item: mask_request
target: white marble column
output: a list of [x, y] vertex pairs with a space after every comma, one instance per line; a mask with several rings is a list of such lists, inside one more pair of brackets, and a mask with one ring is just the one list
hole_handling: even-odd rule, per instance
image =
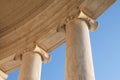
[[41, 76], [42, 61], [41, 56], [37, 53], [31, 53], [33, 52], [29, 53], [31, 52], [27, 53], [23, 55], [22, 64], [20, 70], [19, 80], [40, 80]]
[[50, 57], [48, 53], [47, 53], [43, 50], [37, 46], [36, 47], [33, 51], [24, 53], [22, 56], [22, 62], [20, 70], [19, 80], [40, 80], [41, 78], [41, 74], [42, 62], [47, 63], [50, 59]]
[[0, 80], [6, 80], [8, 76], [7, 74], [0, 70]]
[[91, 48], [90, 44], [89, 31], [87, 23], [84, 20], [78, 19], [75, 20], [70, 22], [66, 25], [66, 44], [67, 48], [66, 61], [66, 76], [65, 80], [95, 80], [94, 73], [93, 64], [92, 57]]

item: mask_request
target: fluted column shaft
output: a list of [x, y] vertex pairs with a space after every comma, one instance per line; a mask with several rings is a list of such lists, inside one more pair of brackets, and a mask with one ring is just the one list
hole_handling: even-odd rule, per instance
[[65, 80], [95, 80], [94, 76], [94, 72], [92, 58], [91, 48], [90, 44], [89, 31], [87, 23], [83, 20], [79, 19], [76, 19], [76, 20], [69, 22], [66, 27], [66, 44], [67, 48], [66, 61], [66, 76]]

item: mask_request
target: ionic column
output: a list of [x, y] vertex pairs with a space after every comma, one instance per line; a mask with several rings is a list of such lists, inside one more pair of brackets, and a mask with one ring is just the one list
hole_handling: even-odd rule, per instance
[[[66, 59], [66, 76], [65, 80], [95, 80], [94, 73], [93, 65], [92, 56], [90, 42], [89, 33], [89, 29], [91, 26], [91, 24], [89, 24], [89, 21], [83, 17], [81, 17], [79, 18], [74, 20], [70, 22], [66, 25], [66, 44], [67, 48]], [[93, 31], [93, 28], [92, 29]]]
[[6, 80], [8, 76], [7, 74], [0, 70], [0, 80]]
[[40, 49], [37, 45], [35, 49], [35, 50], [31, 52], [26, 52], [28, 53], [23, 54], [22, 59], [22, 64], [20, 70], [19, 80], [40, 80], [41, 79], [41, 75], [42, 61], [47, 62], [49, 61], [50, 57], [48, 54], [48, 52], [47, 54], [44, 50]]

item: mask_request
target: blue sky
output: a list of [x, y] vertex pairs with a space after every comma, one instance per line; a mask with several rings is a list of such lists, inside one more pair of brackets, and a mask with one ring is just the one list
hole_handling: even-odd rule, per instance
[[[107, 11], [100, 16], [97, 20], [99, 22], [99, 26], [97, 30], [94, 32], [90, 32], [91, 42], [92, 51], [93, 57], [94, 67], [96, 80], [120, 80], [120, 0], [117, 0]], [[65, 60], [66, 48], [65, 43], [58, 48], [52, 52], [51, 53], [52, 58], [50, 62], [47, 64], [43, 64], [42, 71], [42, 79], [40, 80], [64, 80], [65, 78]], [[17, 70], [9, 74], [9, 76], [7, 80], [18, 80], [19, 70]]]

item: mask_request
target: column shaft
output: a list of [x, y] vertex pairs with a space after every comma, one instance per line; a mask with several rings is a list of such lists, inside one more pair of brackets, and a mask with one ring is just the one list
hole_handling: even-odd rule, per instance
[[66, 80], [95, 80], [94, 76], [94, 72], [92, 58], [90, 43], [89, 34], [88, 26], [85, 21], [78, 19], [74, 21], [71, 21], [68, 25], [67, 23], [66, 32], [66, 44], [67, 48], [66, 61]]
[[40, 80], [41, 76], [41, 72], [42, 62], [41, 56], [37, 53], [30, 53], [23, 55], [23, 57], [22, 64], [20, 70], [19, 80]]

